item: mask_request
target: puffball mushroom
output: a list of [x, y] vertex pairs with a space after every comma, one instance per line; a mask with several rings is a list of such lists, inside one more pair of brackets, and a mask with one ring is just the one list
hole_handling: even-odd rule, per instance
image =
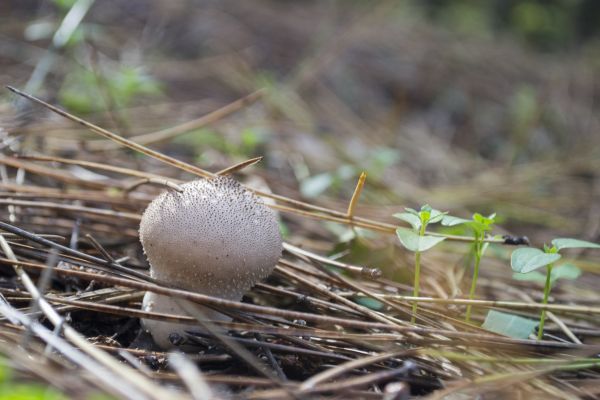
[[[229, 300], [239, 301], [245, 292], [272, 272], [282, 252], [282, 241], [276, 216], [259, 198], [229, 177], [218, 177], [213, 179], [192, 181], [181, 185], [182, 192], [172, 191], [164, 192], [149, 204], [142, 217], [139, 230], [141, 243], [150, 264], [150, 273], [152, 277], [180, 288]], [[176, 332], [184, 338], [186, 331], [195, 330], [192, 325], [172, 323], [146, 319], [142, 321], [144, 328], [148, 330], [157, 345], [165, 349], [173, 347], [168, 335]], [[175, 300], [167, 296], [147, 292], [143, 300], [143, 310], [153, 312], [184, 315], [189, 315]], [[208, 308], [195, 305], [207, 319], [228, 320], [226, 316]]]

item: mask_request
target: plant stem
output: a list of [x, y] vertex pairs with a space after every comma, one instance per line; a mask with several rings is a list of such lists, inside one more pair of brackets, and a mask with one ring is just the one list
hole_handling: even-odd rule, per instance
[[[544, 290], [543, 304], [547, 304], [550, 291], [551, 287], [551, 272], [554, 264], [549, 264], [547, 267], [547, 275]], [[537, 339], [542, 341], [543, 336], [543, 332], [546, 314], [546, 310], [544, 308], [541, 312]]]
[[[419, 293], [420, 277], [420, 255], [422, 254], [418, 250], [415, 254], [415, 274], [413, 292], [413, 297], [418, 297]], [[412, 312], [411, 323], [415, 323], [416, 319], [417, 307], [417, 302], [415, 301], [412, 306]]]
[[[415, 253], [415, 274], [413, 290], [413, 297], [418, 297], [419, 293], [420, 281], [420, 261], [421, 253], [418, 249]], [[412, 308], [412, 312], [411, 323], [415, 323], [416, 319], [417, 307], [418, 307], [417, 302], [413, 302]], [[422, 223], [419, 233], [419, 236], [422, 237], [425, 235], [427, 225], [425, 220], [425, 223]]]
[[[482, 255], [482, 245], [481, 241], [479, 237], [477, 237], [475, 243], [475, 260], [473, 273], [471, 286], [469, 296], [469, 300], [473, 300], [474, 298], [479, 271], [480, 264]], [[471, 311], [473, 306], [468, 304], [466, 312], [466, 322], [470, 322]]]

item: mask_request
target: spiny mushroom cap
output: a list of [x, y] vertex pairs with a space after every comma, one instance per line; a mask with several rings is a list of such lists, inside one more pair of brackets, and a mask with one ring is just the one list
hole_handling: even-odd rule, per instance
[[198, 180], [181, 185], [183, 192], [169, 191], [162, 194], [149, 204], [143, 215], [140, 225], [140, 239], [151, 266], [151, 276], [186, 289], [228, 299], [237, 300], [256, 283], [269, 275], [281, 255], [282, 243], [277, 220], [273, 212], [252, 193], [244, 188], [236, 181], [225, 176], [209, 180]]

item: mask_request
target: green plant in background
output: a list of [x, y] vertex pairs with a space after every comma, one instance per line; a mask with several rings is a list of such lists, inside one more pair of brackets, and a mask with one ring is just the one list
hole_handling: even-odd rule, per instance
[[544, 0], [521, 0], [517, 1], [495, 0], [483, 1], [461, 0], [447, 0], [425, 1], [414, 0], [410, 3], [412, 14], [420, 14], [446, 28], [469, 36], [494, 37], [499, 34], [511, 36], [534, 49], [541, 51], [557, 51], [574, 44], [581, 45], [597, 37], [599, 29], [597, 22], [598, 11], [593, 0]]
[[300, 182], [300, 191], [305, 198], [315, 198], [321, 195], [327, 190], [336, 189], [343, 187], [343, 183], [355, 177], [357, 169], [349, 164], [343, 164], [335, 170], [310, 176], [308, 176]]
[[365, 152], [364, 156], [359, 160], [355, 160], [360, 163], [360, 167], [350, 164], [343, 164], [339, 166], [334, 170], [313, 175], [309, 175], [308, 167], [304, 169], [302, 176], [298, 176], [300, 183], [300, 190], [304, 198], [316, 198], [327, 191], [338, 191], [346, 187], [349, 181], [355, 179], [356, 175], [362, 171], [366, 171], [368, 175], [376, 181], [383, 179], [384, 172], [401, 160], [401, 153], [396, 149], [390, 147], [378, 146]]
[[[521, 248], [514, 251], [511, 256], [511, 265], [517, 279], [538, 281], [542, 278], [545, 282], [543, 300], [543, 304], [547, 304], [550, 291], [553, 284], [559, 279], [576, 279], [580, 274], [579, 269], [573, 265], [569, 264], [564, 264], [555, 267], [555, 263], [561, 258], [560, 250], [572, 248], [600, 248], [598, 244], [580, 240], [567, 238], [559, 238], [552, 240], [552, 247], [544, 245], [543, 250], [530, 247]], [[542, 340], [546, 313], [545, 309], [541, 311], [537, 339]], [[546, 266], [546, 274], [545, 276], [535, 270]]]
[[[443, 217], [441, 224], [445, 226], [453, 226], [463, 224], [471, 228], [473, 232], [473, 243], [474, 265], [471, 285], [469, 295], [470, 300], [474, 299], [475, 292], [479, 273], [479, 269], [482, 257], [489, 244], [484, 241], [487, 233], [491, 231], [495, 220], [495, 214], [492, 214], [486, 217], [478, 213], [475, 213], [470, 220], [460, 218], [447, 215]], [[472, 305], [468, 305], [465, 318], [468, 323], [470, 320]]]
[[77, 0], [53, 0], [52, 3], [58, 7], [63, 13], [67, 12], [73, 7]]
[[58, 94], [60, 102], [70, 111], [80, 114], [103, 111], [110, 109], [115, 112], [122, 112], [122, 108], [130, 105], [135, 98], [142, 95], [156, 95], [161, 93], [161, 85], [139, 66], [132, 66], [110, 61], [104, 57], [98, 57], [94, 50], [96, 42], [101, 42], [104, 34], [102, 26], [85, 22], [85, 17], [95, 0], [51, 0], [58, 11], [59, 22], [47, 18], [35, 21], [26, 27], [25, 35], [28, 40], [52, 40], [52, 46], [45, 57], [37, 64], [34, 72], [26, 85], [26, 91], [34, 92], [42, 86], [51, 67], [57, 58], [51, 56], [57, 51], [63, 51], [69, 57], [63, 57], [62, 60], [71, 60], [64, 67], [66, 73]]
[[181, 150], [189, 152], [190, 156], [195, 155], [197, 164], [210, 164], [215, 162], [215, 152], [221, 153], [242, 160], [261, 154], [261, 147], [268, 143], [269, 132], [257, 127], [246, 127], [240, 133], [235, 136], [229, 136], [224, 132], [215, 130], [211, 128], [206, 127], [195, 129], [174, 138], [171, 142], [183, 146]]
[[[402, 245], [407, 249], [415, 253], [415, 270], [413, 296], [419, 297], [420, 273], [420, 263], [421, 253], [433, 247], [444, 240], [445, 237], [426, 235], [425, 233], [428, 225], [442, 221], [446, 213], [433, 209], [428, 205], [423, 205], [419, 211], [409, 208], [405, 208], [405, 212], [394, 214], [395, 217], [409, 223], [413, 227], [411, 229], [400, 227], [396, 230], [397, 235]], [[413, 302], [411, 322], [415, 323], [417, 308], [417, 302]]]
[[[9, 365], [9, 361], [0, 355], [0, 400], [69, 400], [68, 396], [47, 385], [35, 382], [22, 382], [13, 377], [13, 372]], [[100, 392], [93, 391], [89, 393], [84, 397], [78, 396], [87, 400], [114, 400], [114, 397], [108, 395]]]
[[15, 382], [12, 375], [12, 371], [7, 364], [8, 362], [4, 357], [0, 357], [0, 400], [68, 400], [68, 397], [61, 393], [49, 387], [35, 383], [25, 383]]
[[[157, 95], [161, 93], [160, 84], [141, 69], [127, 66], [120, 66], [113, 70], [103, 73], [99, 81], [98, 73], [88, 70], [80, 69], [68, 75], [59, 93], [60, 102], [69, 110], [80, 114], [96, 112], [106, 109], [106, 101], [110, 102], [119, 109], [130, 105], [135, 98], [142, 95]], [[103, 86], [104, 92], [99, 86]]]

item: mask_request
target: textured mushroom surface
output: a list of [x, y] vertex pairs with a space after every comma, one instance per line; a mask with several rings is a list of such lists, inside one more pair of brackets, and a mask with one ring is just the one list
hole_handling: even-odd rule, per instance
[[[281, 254], [282, 242], [275, 214], [252, 193], [243, 188], [237, 181], [226, 177], [219, 177], [211, 180], [199, 180], [180, 185], [184, 192], [168, 191], [158, 196], [146, 209], [140, 224], [140, 239], [151, 266], [151, 276], [178, 287], [230, 300], [239, 300], [247, 290], [270, 274]], [[148, 293], [144, 299], [144, 310], [171, 313], [184, 313], [171, 299]], [[160, 347], [166, 347], [163, 329], [180, 333], [182, 325], [146, 320], [144, 324]], [[224, 319], [216, 313], [203, 308], [207, 317]], [[162, 327], [158, 338], [156, 326]]]

